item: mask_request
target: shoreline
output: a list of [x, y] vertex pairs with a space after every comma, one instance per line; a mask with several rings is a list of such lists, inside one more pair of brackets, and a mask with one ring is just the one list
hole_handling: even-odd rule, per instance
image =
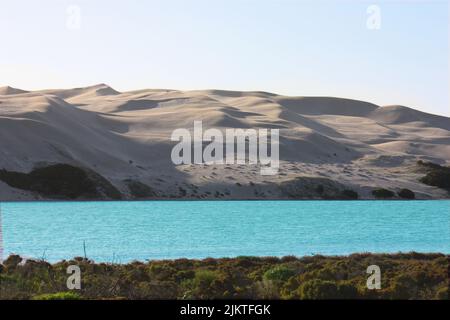
[[184, 202], [244, 202], [249, 201], [254, 202], [258, 201], [263, 202], [280, 201], [287, 202], [291, 201], [292, 202], [366, 202], [370, 201], [377, 202], [402, 202], [441, 201], [450, 201], [450, 198], [438, 198], [416, 199], [343, 199], [288, 199], [284, 198], [280, 199], [270, 199], [266, 198], [262, 199], [228, 199], [224, 198], [218, 199], [213, 198], [209, 199], [183, 198], [175, 198], [171, 199], [167, 198], [159, 198], [155, 199], [124, 199], [120, 200], [108, 199], [98, 199], [94, 200], [90, 199], [76, 200], [62, 200], [48, 199], [30, 200], [26, 199], [22, 200], [0, 200], [0, 205], [3, 203], [52, 203], [50, 202], [59, 203], [88, 203], [99, 202], [106, 203], [111, 202], [113, 203], [128, 202]]
[[116, 262], [96, 260], [92, 258], [79, 256], [74, 256], [71, 258], [51, 261], [47, 259], [23, 256], [19, 254], [13, 253], [9, 254], [0, 264], [4, 263], [9, 257], [20, 257], [22, 260], [22, 264], [27, 262], [27, 261], [47, 263], [53, 265], [55, 265], [72, 261], [84, 261], [93, 264], [100, 264], [125, 266], [126, 265], [156, 263], [186, 261], [199, 262], [213, 260], [220, 261], [246, 259], [275, 259], [273, 260], [295, 259], [300, 260], [315, 257], [334, 259], [345, 259], [354, 256], [372, 256], [376, 257], [385, 256], [411, 256], [416, 255], [420, 256], [437, 255], [448, 256], [450, 260], [450, 251], [446, 253], [438, 251], [413, 251], [379, 252], [372, 251], [368, 252], [354, 252], [346, 254], [324, 254], [316, 253], [308, 255], [290, 255], [292, 254], [276, 256], [278, 255], [264, 255], [260, 256], [256, 255], [249, 255], [227, 256], [217, 257], [207, 256], [195, 258], [182, 257], [172, 258], [137, 259], [132, 259], [125, 262]]

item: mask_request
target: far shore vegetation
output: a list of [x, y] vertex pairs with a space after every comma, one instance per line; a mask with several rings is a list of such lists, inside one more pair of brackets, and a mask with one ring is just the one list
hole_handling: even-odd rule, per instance
[[[183, 187], [178, 187], [178, 193], [170, 194], [161, 194], [150, 186], [137, 180], [127, 179], [123, 181], [128, 191], [121, 191], [104, 177], [91, 169], [79, 167], [73, 165], [60, 163], [42, 166], [34, 169], [28, 173], [10, 171], [0, 168], [0, 180], [15, 188], [32, 192], [36, 195], [45, 199], [68, 200], [147, 200], [180, 199], [202, 200], [209, 199], [233, 199], [229, 192], [208, 191], [204, 194], [199, 194], [196, 188], [190, 195]], [[271, 200], [288, 199], [299, 200], [303, 199], [326, 200], [348, 200], [367, 199], [350, 187], [330, 179], [321, 177], [307, 177], [300, 176], [273, 186], [273, 190], [279, 190], [279, 195], [270, 196], [259, 192], [255, 189], [253, 199], [262, 199]], [[415, 165], [411, 172], [423, 174], [417, 181], [427, 185], [446, 190], [450, 199], [450, 167], [420, 160]], [[374, 186], [370, 193], [374, 199], [385, 200], [411, 200], [416, 199], [416, 194], [412, 190], [405, 188], [395, 188], [391, 190], [381, 186]], [[250, 182], [250, 187], [255, 187], [254, 183]], [[239, 187], [243, 187], [240, 183], [236, 183]]]

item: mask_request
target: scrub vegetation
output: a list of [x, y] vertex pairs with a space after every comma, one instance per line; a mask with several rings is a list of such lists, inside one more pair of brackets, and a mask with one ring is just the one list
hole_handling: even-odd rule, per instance
[[395, 194], [393, 191], [382, 188], [377, 188], [372, 191], [372, 194], [375, 198], [380, 199], [387, 199], [391, 198], [395, 196]]
[[429, 162], [418, 161], [417, 163], [420, 168], [425, 171], [426, 175], [420, 179], [421, 182], [428, 185], [438, 187], [450, 191], [450, 167], [444, 166], [437, 164]]
[[[349, 256], [322, 256], [318, 255], [299, 258], [291, 256], [281, 258], [273, 257], [246, 257], [194, 260], [185, 259], [142, 262], [134, 262], [127, 264], [97, 263], [84, 258], [78, 258], [53, 264], [43, 261], [23, 260], [18, 256], [10, 256], [0, 267], [0, 299], [34, 299], [39, 300], [82, 299], [337, 299], [448, 299], [448, 276], [449, 256], [442, 254], [421, 254], [412, 252], [395, 254], [353, 254]], [[68, 290], [66, 284], [68, 276], [67, 269], [69, 265], [78, 265], [81, 270], [81, 290]], [[369, 265], [378, 265], [381, 270], [381, 290], [369, 290], [366, 285], [369, 275], [366, 271]]]
[[28, 173], [9, 171], [2, 169], [0, 171], [0, 179], [12, 187], [24, 190], [32, 191], [49, 198], [58, 199], [113, 199], [117, 200], [121, 198], [121, 194], [110, 182], [100, 175], [89, 169], [77, 167], [67, 164], [55, 164], [48, 166], [37, 168]]

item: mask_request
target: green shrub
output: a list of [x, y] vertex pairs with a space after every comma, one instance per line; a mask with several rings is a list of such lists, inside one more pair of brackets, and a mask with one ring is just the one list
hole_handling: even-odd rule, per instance
[[217, 280], [219, 276], [218, 276], [217, 272], [209, 270], [199, 270], [195, 272], [194, 283], [196, 283], [198, 285], [210, 285], [213, 281]]
[[312, 279], [314, 280], [309, 280], [303, 283], [300, 287], [300, 298], [309, 300], [326, 299], [335, 299], [339, 298], [338, 292], [338, 288], [335, 282], [325, 280], [317, 279]]
[[276, 266], [268, 270], [264, 273], [264, 279], [268, 280], [283, 281], [287, 281], [287, 280], [295, 275], [295, 271], [288, 267], [281, 265], [280, 266]]
[[175, 279], [177, 282], [181, 282], [187, 279], [191, 279], [195, 277], [195, 272], [191, 270], [186, 270], [188, 271], [183, 270], [182, 271], [178, 271], [175, 276]]
[[395, 193], [391, 191], [383, 188], [377, 188], [379, 189], [375, 189], [372, 191], [372, 195], [376, 198], [380, 199], [381, 198], [390, 198], [394, 197]]
[[397, 193], [399, 197], [406, 199], [415, 199], [415, 195], [414, 192], [408, 189], [402, 189]]

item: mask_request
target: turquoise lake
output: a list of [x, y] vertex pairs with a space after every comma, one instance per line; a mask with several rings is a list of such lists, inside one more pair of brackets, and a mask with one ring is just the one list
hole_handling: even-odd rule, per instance
[[143, 201], [139, 202], [4, 202], [0, 203], [3, 233], [4, 257], [14, 252], [25, 257], [44, 258], [51, 262], [84, 255], [83, 244], [85, 242], [87, 256], [96, 261], [123, 263], [134, 260], [214, 257], [308, 255], [316, 254], [333, 255], [343, 255], [358, 252], [385, 252], [389, 253], [414, 251], [450, 253], [450, 201]]

